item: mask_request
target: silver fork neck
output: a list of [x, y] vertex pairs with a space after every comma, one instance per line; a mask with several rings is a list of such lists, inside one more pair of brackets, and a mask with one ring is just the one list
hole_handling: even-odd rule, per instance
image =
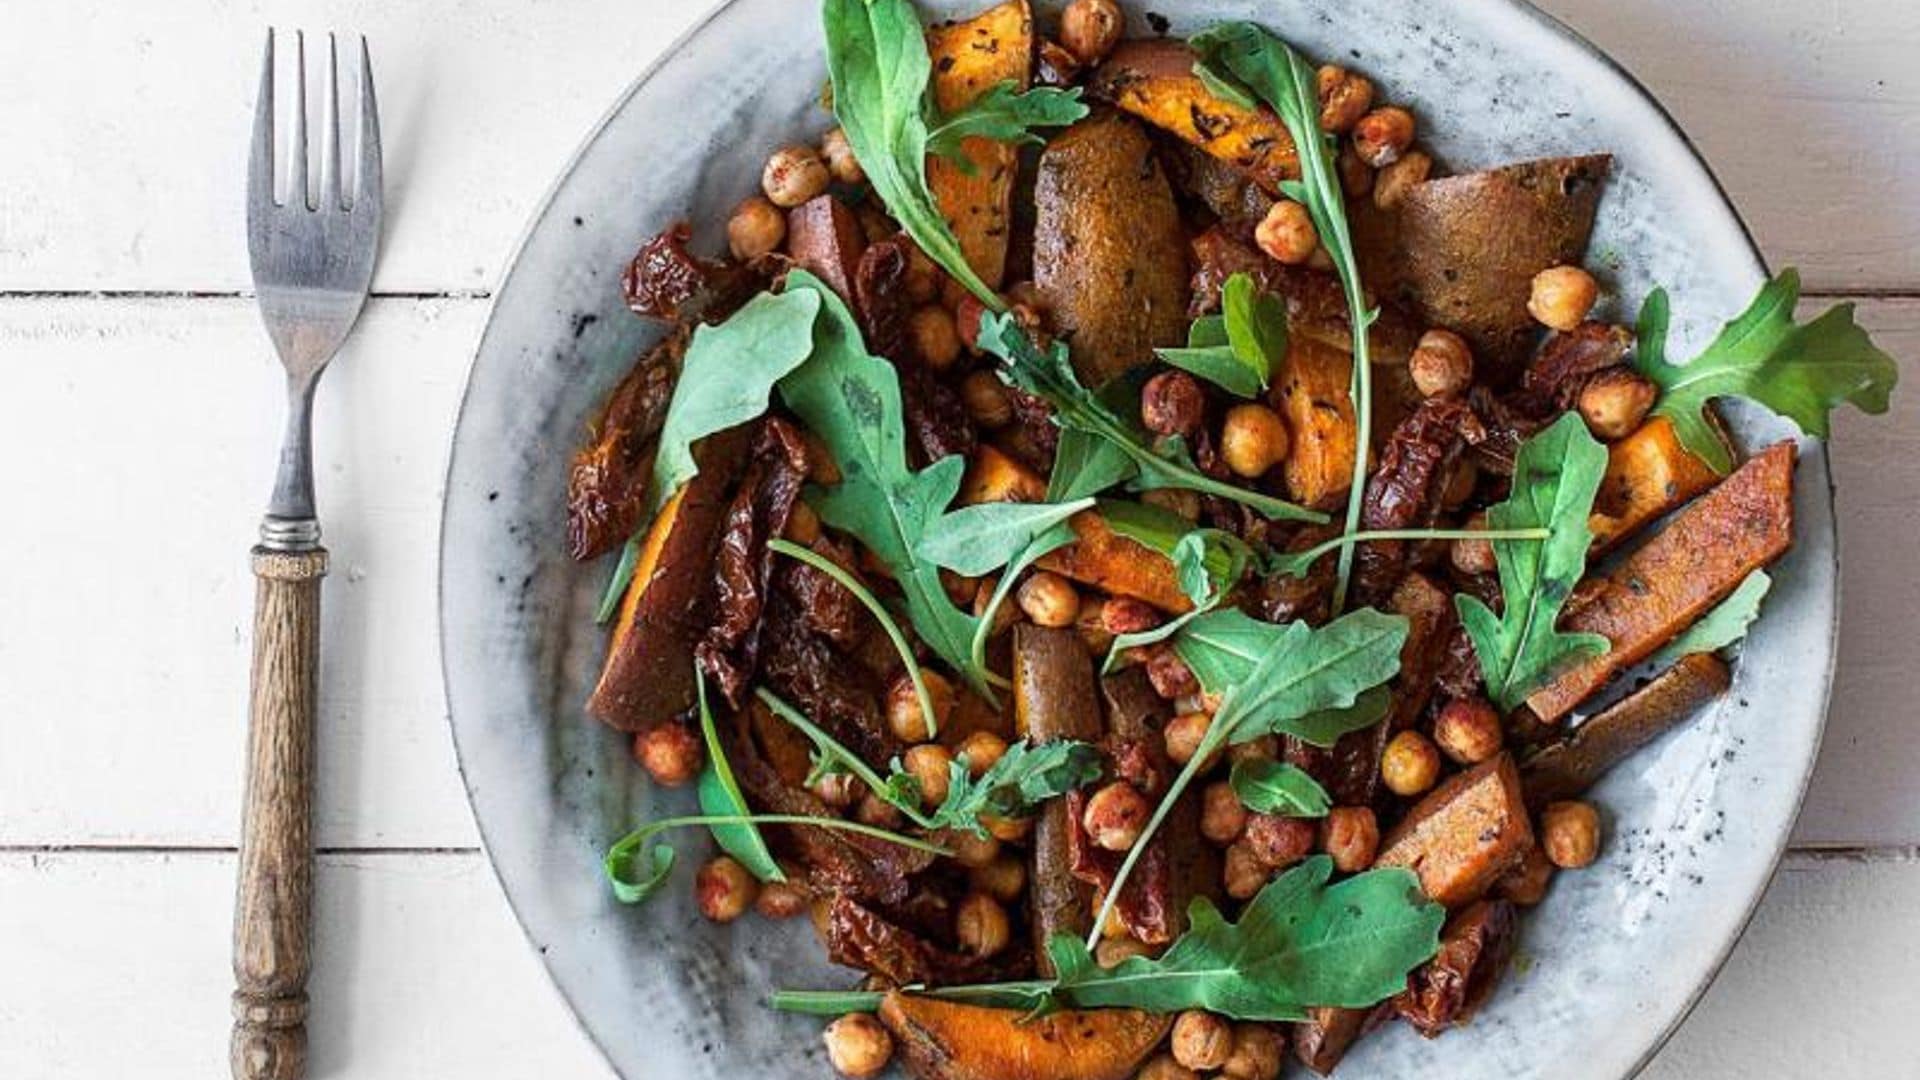
[[262, 546], [279, 551], [306, 551], [318, 546], [320, 531], [315, 505], [312, 461], [311, 424], [313, 393], [317, 375], [289, 376], [287, 421], [268, 510], [260, 529]]

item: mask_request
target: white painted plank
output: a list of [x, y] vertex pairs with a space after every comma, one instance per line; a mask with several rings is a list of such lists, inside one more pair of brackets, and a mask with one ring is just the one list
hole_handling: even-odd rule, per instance
[[[0, 170], [0, 290], [233, 290], [248, 284], [240, 226], [242, 167], [263, 25], [364, 31], [372, 37], [387, 140], [391, 227], [377, 285], [388, 292], [491, 288], [524, 223], [581, 138], [633, 77], [708, 6], [698, 0], [617, 4], [521, 3], [510, 0], [390, 4], [369, 0], [226, 0], [190, 5], [74, 0], [25, 6], [0, 37], [0, 130], [8, 133], [8, 160], [34, 166]], [[1920, 287], [1920, 201], [1910, 197], [1910, 179], [1920, 168], [1920, 72], [1909, 60], [1920, 43], [1920, 6], [1904, 1], [1710, 0], [1682, 5], [1611, 0], [1550, 0], [1545, 6], [1610, 49], [1659, 93], [1705, 150], [1775, 261], [1802, 265], [1815, 287]]]
[[[37, 1080], [96, 1080], [107, 1077], [195, 1080], [227, 1076], [230, 915], [234, 859], [227, 855], [0, 854], [0, 1076]], [[311, 1076], [388, 1080], [447, 1077], [496, 1080], [533, 1076], [598, 1077], [611, 1074], [555, 992], [480, 857], [361, 855], [324, 857], [319, 868], [310, 1032]]]

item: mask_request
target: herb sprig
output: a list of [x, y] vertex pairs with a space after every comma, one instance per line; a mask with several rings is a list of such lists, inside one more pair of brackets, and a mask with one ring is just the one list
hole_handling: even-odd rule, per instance
[[1167, 363], [1209, 381], [1241, 398], [1253, 398], [1268, 387], [1273, 364], [1286, 354], [1288, 335], [1286, 306], [1278, 297], [1259, 291], [1251, 275], [1241, 272], [1230, 275], [1222, 290], [1222, 314], [1201, 317], [1190, 326], [1187, 348], [1158, 348], [1155, 353]]

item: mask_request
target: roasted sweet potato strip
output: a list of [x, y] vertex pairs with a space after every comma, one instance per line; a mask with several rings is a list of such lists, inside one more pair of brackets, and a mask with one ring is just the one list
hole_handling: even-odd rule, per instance
[[[1076, 631], [1021, 624], [1014, 627], [1013, 672], [1016, 728], [1020, 736], [1036, 743], [1064, 740], [1098, 742], [1103, 730], [1091, 656]], [[1091, 926], [1091, 887], [1073, 875], [1069, 833], [1073, 826], [1065, 799], [1053, 799], [1042, 808], [1035, 825], [1032, 850], [1030, 908], [1036, 957], [1044, 974], [1049, 974], [1044, 942], [1058, 932], [1082, 937]]]
[[1543, 749], [1526, 761], [1520, 773], [1528, 807], [1538, 809], [1550, 802], [1580, 795], [1613, 766], [1635, 751], [1693, 716], [1698, 708], [1724, 692], [1730, 684], [1730, 671], [1726, 663], [1708, 652], [1684, 656], [1674, 666], [1612, 706], [1588, 719], [1566, 739]]
[[1021, 1010], [987, 1008], [894, 992], [886, 995], [879, 1016], [896, 1038], [902, 1061], [916, 1080], [1126, 1080], [1166, 1034], [1173, 1017], [1123, 1009], [1057, 1012], [1033, 1021]]
[[1500, 875], [1520, 860], [1534, 844], [1533, 831], [1523, 801], [1518, 773], [1510, 756], [1504, 754], [1454, 776], [1425, 796], [1385, 840], [1375, 866], [1408, 868], [1416, 874], [1428, 898], [1455, 909], [1480, 898]]
[[1242, 168], [1271, 195], [1281, 195], [1281, 183], [1300, 176], [1297, 151], [1282, 121], [1266, 108], [1249, 110], [1214, 97], [1194, 73], [1195, 53], [1182, 41], [1166, 38], [1123, 41], [1089, 80], [1089, 93], [1176, 135], [1212, 155]]
[[1681, 446], [1669, 419], [1654, 416], [1633, 433], [1609, 447], [1609, 462], [1590, 520], [1596, 554], [1612, 549], [1642, 528], [1710, 488], [1717, 477], [1706, 463]]
[[[956, 163], [934, 155], [928, 162], [928, 184], [942, 213], [952, 227], [968, 263], [987, 285], [998, 288], [1005, 278], [1018, 152], [1012, 145], [974, 136], [963, 141], [960, 148], [972, 165], [971, 174]], [[997, 84], [1011, 82], [1023, 90], [1030, 84], [1034, 51], [1032, 17], [1027, 0], [1008, 0], [970, 19], [931, 27], [927, 35], [933, 66], [932, 89], [936, 105], [943, 114], [955, 114]]]

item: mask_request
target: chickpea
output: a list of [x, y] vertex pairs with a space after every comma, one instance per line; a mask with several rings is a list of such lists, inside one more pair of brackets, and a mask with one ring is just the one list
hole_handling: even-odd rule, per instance
[[1082, 826], [1095, 846], [1108, 851], [1125, 852], [1134, 846], [1154, 808], [1134, 785], [1125, 781], [1116, 781], [1101, 788], [1088, 799], [1082, 818]]
[[968, 735], [958, 746], [956, 756], [966, 758], [969, 774], [977, 780], [996, 764], [1008, 749], [1007, 741], [995, 732], [980, 729]]
[[1074, 587], [1064, 576], [1048, 571], [1037, 571], [1030, 575], [1017, 589], [1017, 600], [1021, 610], [1035, 625], [1051, 628], [1071, 627], [1079, 613], [1080, 599]]
[[1658, 391], [1650, 381], [1624, 368], [1613, 368], [1596, 375], [1583, 389], [1578, 399], [1578, 410], [1595, 436], [1606, 441], [1614, 441], [1625, 437], [1639, 428], [1654, 405]]
[[1124, 15], [1117, 0], [1072, 0], [1061, 14], [1060, 42], [1082, 65], [1091, 66], [1100, 62], [1117, 44], [1124, 30]]
[[936, 807], [944, 803], [950, 791], [952, 755], [945, 747], [931, 742], [909, 748], [903, 758], [904, 767], [919, 783], [923, 804], [928, 807]]
[[1283, 199], [1273, 205], [1255, 230], [1255, 241], [1261, 252], [1286, 265], [1301, 265], [1308, 261], [1319, 244], [1319, 238], [1307, 207], [1299, 202]]
[[1203, 422], [1206, 403], [1205, 392], [1193, 376], [1183, 371], [1164, 371], [1150, 378], [1141, 390], [1141, 416], [1143, 425], [1151, 432], [1164, 436], [1191, 436]]
[[769, 200], [755, 195], [739, 204], [728, 221], [727, 229], [729, 248], [735, 258], [744, 261], [752, 261], [778, 250], [785, 241], [787, 230], [786, 215]]
[[1265, 761], [1275, 760], [1279, 755], [1279, 746], [1278, 737], [1273, 735], [1263, 735], [1249, 740], [1233, 744], [1227, 750], [1228, 761], [1235, 764], [1246, 760]]
[[1247, 819], [1244, 835], [1241, 841], [1264, 866], [1270, 869], [1284, 869], [1305, 858], [1314, 850], [1318, 830], [1313, 820], [1266, 813], [1250, 813]]
[[695, 891], [698, 908], [704, 917], [716, 923], [731, 923], [743, 915], [756, 901], [759, 885], [742, 864], [728, 856], [719, 856], [704, 864], [695, 876]]
[[908, 330], [916, 352], [929, 368], [936, 373], [944, 373], [956, 363], [962, 352], [962, 345], [953, 316], [947, 309], [936, 304], [929, 304], [916, 309], [909, 318]]
[[871, 1014], [853, 1013], [838, 1018], [825, 1029], [824, 1038], [831, 1066], [843, 1076], [861, 1080], [879, 1075], [888, 1067], [894, 1048], [892, 1037], [885, 1027]]
[[1358, 157], [1366, 164], [1376, 169], [1383, 168], [1398, 160], [1413, 143], [1416, 125], [1413, 117], [1407, 110], [1394, 106], [1387, 106], [1373, 110], [1360, 119], [1353, 130], [1352, 144]]
[[1343, 67], [1329, 64], [1319, 68], [1317, 74], [1317, 91], [1321, 109], [1320, 124], [1323, 129], [1336, 134], [1344, 134], [1351, 130], [1371, 108], [1374, 97], [1374, 87], [1370, 80]]
[[1356, 873], [1371, 866], [1377, 853], [1381, 834], [1375, 813], [1370, 807], [1333, 807], [1322, 822], [1319, 832], [1320, 846], [1331, 858], [1337, 870], [1346, 873]]
[[1191, 670], [1171, 646], [1160, 645], [1152, 648], [1146, 662], [1146, 668], [1149, 681], [1156, 693], [1164, 699], [1174, 700], [1196, 692], [1200, 687]]
[[1437, 781], [1441, 765], [1439, 752], [1426, 736], [1417, 731], [1408, 730], [1396, 735], [1385, 748], [1381, 764], [1382, 781], [1396, 794], [1405, 797], [1413, 797], [1428, 791]]
[[1383, 210], [1397, 210], [1413, 187], [1426, 181], [1432, 173], [1434, 162], [1427, 153], [1411, 149], [1395, 161], [1382, 168], [1378, 173], [1372, 196], [1376, 207]]
[[1579, 869], [1590, 865], [1598, 855], [1600, 824], [1597, 811], [1587, 802], [1570, 800], [1548, 804], [1541, 817], [1541, 845], [1548, 859], [1554, 866], [1564, 869]]
[[1544, 898], [1556, 869], [1542, 848], [1537, 844], [1528, 850], [1523, 860], [1496, 880], [1493, 890], [1496, 895], [1522, 907], [1538, 905]]
[[961, 382], [960, 393], [962, 403], [970, 419], [983, 428], [993, 431], [1005, 427], [1015, 419], [1012, 401], [1000, 379], [990, 371], [980, 370], [969, 373]]
[[1175, 763], [1184, 765], [1196, 755], [1213, 718], [1205, 712], [1194, 711], [1181, 714], [1168, 723], [1163, 730], [1166, 752]]
[[[1451, 542], [1449, 556], [1454, 567], [1463, 573], [1477, 575], [1491, 574], [1497, 570], [1497, 559], [1491, 541], [1483, 539], [1457, 539]], [[1466, 529], [1472, 531], [1485, 531], [1488, 527], [1487, 515], [1483, 512], [1472, 515], [1465, 524]]]
[[754, 905], [756, 911], [766, 918], [780, 920], [792, 918], [806, 911], [810, 903], [810, 898], [804, 889], [790, 881], [783, 882], [769, 882], [762, 885]]
[[1219, 1069], [1232, 1055], [1234, 1036], [1231, 1024], [1222, 1017], [1199, 1010], [1190, 1010], [1180, 1014], [1173, 1025], [1170, 1041], [1170, 1049], [1175, 1061], [1188, 1068], [1201, 1071]]
[[940, 273], [932, 262], [916, 244], [903, 235], [895, 238], [904, 248], [907, 256], [906, 291], [908, 298], [916, 303], [928, 303], [938, 298], [940, 289], [939, 281]]
[[1453, 397], [1464, 393], [1472, 383], [1474, 366], [1471, 348], [1464, 338], [1450, 330], [1434, 329], [1426, 332], [1419, 340], [1409, 360], [1409, 373], [1418, 391], [1425, 397]]
[[984, 865], [971, 868], [969, 874], [969, 883], [974, 890], [992, 897], [1003, 904], [1011, 904], [1019, 899], [1026, 886], [1026, 872], [1023, 860], [1015, 855], [1003, 854]]
[[856, 157], [843, 128], [836, 127], [826, 133], [822, 140], [821, 152], [833, 180], [849, 185], [856, 185], [865, 181], [866, 177], [863, 169]]
[[1142, 632], [1157, 627], [1164, 621], [1159, 611], [1143, 601], [1128, 597], [1113, 596], [1106, 599], [1099, 607], [1099, 617], [1103, 628], [1110, 634], [1116, 635]]
[[932, 710], [932, 730], [913, 681], [905, 672], [896, 676], [888, 687], [885, 704], [888, 725], [895, 737], [906, 743], [923, 742], [932, 738], [935, 730], [945, 726], [956, 705], [955, 691], [945, 677], [934, 671], [922, 668], [920, 673]]
[[1343, 190], [1350, 199], [1364, 198], [1370, 194], [1376, 182], [1375, 170], [1360, 158], [1352, 146], [1348, 145], [1342, 148], [1336, 160], [1336, 167]]
[[905, 819], [899, 809], [869, 790], [861, 797], [855, 812], [856, 820], [867, 825], [890, 830], [898, 830]]
[[1528, 309], [1535, 319], [1548, 327], [1564, 332], [1575, 330], [1587, 317], [1598, 299], [1598, 283], [1586, 270], [1573, 266], [1556, 266], [1540, 272], [1532, 280]]
[[1450, 759], [1461, 765], [1475, 765], [1487, 760], [1499, 753], [1504, 743], [1504, 734], [1499, 715], [1485, 699], [1476, 696], [1453, 699], [1444, 706], [1435, 721], [1433, 739]]
[[977, 869], [989, 865], [999, 856], [1001, 849], [1000, 841], [988, 834], [984, 836], [965, 829], [949, 831], [943, 838], [944, 845], [953, 851], [956, 862], [969, 869]]
[[656, 783], [666, 787], [678, 787], [694, 779], [704, 767], [705, 755], [702, 738], [687, 725], [673, 720], [635, 736], [633, 754]]
[[830, 184], [831, 176], [827, 165], [816, 151], [810, 147], [795, 145], [780, 149], [770, 156], [763, 171], [762, 184], [765, 195], [776, 206], [789, 209], [799, 206], [824, 193]]
[[1234, 1039], [1233, 1052], [1221, 1068], [1220, 1076], [1225, 1080], [1276, 1080], [1280, 1073], [1286, 1042], [1278, 1028], [1268, 1024], [1244, 1023], [1234, 1025]]
[[1228, 466], [1235, 474], [1248, 479], [1258, 478], [1286, 459], [1289, 449], [1289, 435], [1284, 422], [1274, 410], [1263, 404], [1237, 404], [1228, 412], [1221, 436], [1221, 455]]
[[1270, 872], [1243, 839], [1230, 844], [1225, 850], [1223, 858], [1223, 886], [1226, 893], [1231, 899], [1246, 900], [1254, 896], [1269, 880]]
[[1086, 598], [1082, 602], [1074, 627], [1090, 654], [1103, 657], [1111, 648], [1114, 638], [1113, 633], [1106, 628], [1102, 616], [1104, 605], [1102, 601]]
[[1207, 785], [1203, 790], [1200, 831], [1207, 840], [1217, 845], [1225, 846], [1240, 838], [1247, 824], [1248, 812], [1227, 782], [1221, 781]]
[[980, 820], [991, 835], [1005, 843], [1018, 843], [1023, 841], [1031, 834], [1033, 827], [1033, 817], [1003, 817], [982, 814]]
[[983, 893], [969, 893], [959, 904], [956, 911], [956, 937], [962, 951], [977, 957], [991, 957], [1005, 949], [1010, 942], [1010, 926], [1007, 912], [997, 900]]
[[820, 778], [811, 786], [811, 791], [823, 804], [833, 809], [845, 809], [858, 803], [864, 790], [857, 779], [851, 773], [831, 773]]
[[1160, 1054], [1146, 1062], [1135, 1076], [1134, 1080], [1201, 1080], [1198, 1073], [1180, 1064], [1169, 1054]]

